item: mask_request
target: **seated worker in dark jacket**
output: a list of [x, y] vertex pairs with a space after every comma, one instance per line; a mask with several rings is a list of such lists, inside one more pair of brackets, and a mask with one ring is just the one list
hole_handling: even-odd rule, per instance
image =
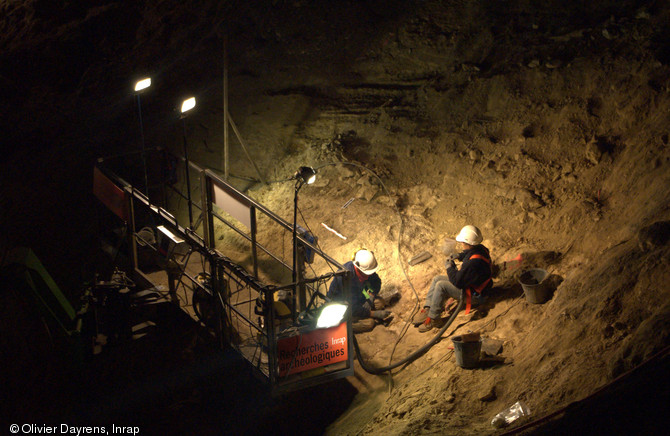
[[[376, 320], [380, 321], [391, 316], [389, 311], [383, 310], [386, 304], [384, 300], [378, 295], [381, 288], [381, 280], [377, 274], [378, 264], [373, 252], [366, 249], [361, 249], [356, 252], [353, 260], [343, 264], [345, 268], [353, 273], [350, 282], [350, 305], [353, 321], [352, 328], [355, 333], [370, 331], [376, 326]], [[339, 276], [334, 278], [330, 285], [327, 297], [332, 300], [344, 300], [343, 278]]]
[[[472, 303], [475, 307], [485, 301], [486, 294], [492, 285], [491, 261], [488, 248], [481, 244], [483, 238], [481, 232], [477, 227], [470, 225], [463, 227], [455, 240], [460, 242], [464, 250], [460, 253], [451, 255], [446, 262], [447, 276], [439, 275], [434, 278], [427, 294], [423, 309], [415, 315], [413, 321], [414, 325], [419, 327], [420, 332], [427, 332], [438, 326], [438, 319], [444, 308], [446, 298], [451, 297], [457, 300], [461, 299], [461, 291], [465, 289], [466, 307], [467, 314]], [[458, 260], [462, 262], [461, 268], [457, 269], [453, 260]]]

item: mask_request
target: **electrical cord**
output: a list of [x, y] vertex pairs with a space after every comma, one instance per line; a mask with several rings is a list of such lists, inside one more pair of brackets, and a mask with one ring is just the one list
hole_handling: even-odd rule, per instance
[[480, 330], [483, 329], [504, 315], [508, 312], [521, 301], [524, 296], [523, 294], [522, 294], [513, 301], [511, 305], [502, 312], [485, 324], [480, 327]]
[[[399, 256], [401, 270], [415, 295], [416, 299], [416, 304], [411, 314], [412, 318], [418, 308], [419, 299], [418, 294], [407, 274], [401, 252], [400, 248], [404, 227], [404, 221], [398, 207], [394, 203], [394, 209], [400, 220], [400, 224], [397, 247]], [[320, 169], [326, 166], [345, 165], [350, 165], [366, 171], [373, 175], [378, 181], [387, 197], [391, 198], [391, 195], [383, 181], [374, 171], [363, 165], [352, 162], [332, 162], [320, 166], [315, 169], [316, 170]], [[407, 328], [410, 323], [406, 323]], [[404, 335], [404, 331], [401, 337]]]
[[[447, 323], [434, 338], [421, 348], [407, 357], [393, 364], [391, 363], [397, 346], [409, 329], [411, 322], [406, 320], [404, 325], [392, 349], [389, 359], [389, 365], [383, 368], [374, 368], [363, 361], [355, 336], [354, 337], [354, 346], [360, 363], [364, 370], [372, 374], [380, 374], [415, 359], [437, 342], [440, 338], [442, 334], [451, 323], [455, 317], [452, 315]], [[394, 208], [400, 220], [400, 225], [397, 246], [399, 260], [401, 269], [415, 296], [415, 305], [410, 314], [410, 321], [418, 311], [420, 299], [416, 290], [408, 275], [404, 265], [404, 259], [400, 250], [404, 226], [404, 220], [397, 206], [394, 203]], [[327, 166], [348, 165], [362, 169], [373, 175], [378, 181], [387, 196], [391, 198], [390, 194], [382, 180], [375, 172], [363, 165], [352, 162], [331, 162], [319, 166], [314, 170], [318, 170]], [[463, 297], [462, 295], [458, 310], [453, 313], [456, 314], [462, 304]]]
[[[486, 327], [497, 320], [499, 318], [504, 315], [515, 306], [520, 302], [523, 297], [523, 294], [515, 299], [515, 301], [510, 304], [508, 308], [488, 322], [480, 327], [480, 330]], [[449, 350], [448, 352], [444, 354], [432, 364], [427, 368], [417, 375], [415, 376], [417, 377], [421, 376], [426, 372], [434, 367], [438, 364], [442, 362], [443, 359], [453, 353], [453, 350]], [[460, 327], [465, 324], [463, 324], [456, 328]]]
[[[307, 230], [312, 236], [314, 233], [309, 226], [302, 212], [298, 207], [298, 211]], [[326, 288], [325, 280], [321, 282], [317, 282], [315, 292], [319, 292], [322, 284]], [[331, 271], [332, 272], [336, 272], [335, 271], [330, 262], [326, 262]], [[316, 247], [320, 250], [323, 251], [317, 239], [315, 242]], [[309, 267], [316, 278], [317, 274], [310, 263]], [[327, 288], [321, 296], [328, 294], [327, 293]]]
[[[409, 329], [411, 322], [406, 320], [404, 325], [394, 345], [389, 358], [389, 365], [381, 368], [374, 367], [365, 362], [361, 355], [359, 346], [355, 336], [353, 343], [357, 357], [362, 368], [367, 372], [371, 374], [378, 375], [388, 371], [392, 378], [391, 370], [414, 360], [422, 355], [436, 343], [440, 341], [443, 334], [453, 322], [463, 305], [465, 298], [464, 292], [462, 291], [457, 307], [444, 325], [432, 339], [419, 349], [397, 362], [391, 363], [397, 346]], [[401, 269], [415, 296], [415, 304], [410, 314], [410, 321], [419, 309], [419, 296], [405, 269], [404, 262], [400, 249], [404, 227], [404, 220], [396, 204], [394, 208], [400, 220], [400, 224], [397, 247]], [[390, 194], [383, 181], [374, 171], [363, 165], [352, 162], [331, 162], [319, 166], [314, 170], [318, 170], [327, 166], [346, 165], [353, 166], [368, 172], [376, 178], [386, 195], [390, 198]], [[311, 230], [307, 224], [302, 212], [298, 210], [304, 223], [310, 233]], [[294, 178], [287, 179], [269, 183], [275, 183], [288, 181]]]
[[[303, 222], [306, 227], [308, 232], [312, 235], [314, 235], [314, 233], [311, 229], [302, 213], [301, 209], [299, 208], [298, 207], [298, 212], [302, 218]], [[330, 262], [326, 262], [329, 267], [331, 270], [331, 272], [335, 272]], [[317, 239], [316, 241], [316, 247], [323, 251]], [[316, 274], [312, 267], [312, 269], [316, 276]]]
[[390, 364], [385, 367], [377, 368], [371, 366], [361, 358], [359, 347], [355, 335], [354, 338], [353, 344], [361, 366], [366, 372], [374, 375], [378, 375], [396, 368], [407, 363], [409, 363], [421, 356], [426, 352], [434, 345], [441, 340], [444, 333], [453, 322], [461, 309], [465, 300], [465, 295], [464, 291], [461, 291], [461, 296], [457, 306], [445, 324], [431, 340], [420, 348], [404, 358], [394, 363]]

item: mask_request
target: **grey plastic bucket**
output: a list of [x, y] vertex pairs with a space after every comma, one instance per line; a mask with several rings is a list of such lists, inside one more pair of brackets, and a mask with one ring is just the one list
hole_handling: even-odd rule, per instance
[[481, 338], [480, 340], [469, 342], [462, 342], [462, 336], [454, 336], [452, 339], [457, 364], [463, 368], [475, 368], [479, 365], [482, 342]]
[[537, 304], [541, 304], [549, 300], [551, 296], [551, 290], [543, 282], [550, 274], [544, 269], [535, 268], [524, 271], [521, 275], [519, 281], [524, 291], [525, 297], [530, 303]]

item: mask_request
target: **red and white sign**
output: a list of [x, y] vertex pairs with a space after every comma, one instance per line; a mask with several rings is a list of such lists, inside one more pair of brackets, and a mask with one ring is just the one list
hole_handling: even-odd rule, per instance
[[340, 325], [329, 328], [315, 330], [305, 334], [279, 339], [277, 343], [279, 375], [284, 376], [348, 360], [347, 327], [346, 322], [342, 322]]

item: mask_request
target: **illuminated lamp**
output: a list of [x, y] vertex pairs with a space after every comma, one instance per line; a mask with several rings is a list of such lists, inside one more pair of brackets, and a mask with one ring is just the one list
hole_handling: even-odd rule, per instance
[[294, 285], [293, 302], [293, 313], [297, 313], [295, 303], [295, 299], [298, 294], [297, 257], [298, 257], [297, 236], [297, 222], [298, 200], [298, 193], [301, 187], [305, 184], [312, 184], [316, 178], [316, 172], [312, 167], [302, 166], [295, 173], [292, 179], [296, 180], [294, 196], [294, 209], [292, 235], [293, 248], [292, 279]]
[[149, 198], [148, 185], [148, 181], [146, 164], [146, 160], [145, 143], [142, 116], [140, 97], [141, 91], [145, 90], [151, 86], [151, 78], [147, 77], [137, 82], [134, 87], [134, 91], [137, 97], [137, 103], [140, 126], [141, 135], [142, 157], [144, 175], [145, 189], [145, 193]]
[[189, 162], [187, 148], [186, 125], [186, 120], [187, 112], [191, 110], [195, 107], [196, 103], [195, 97], [190, 97], [183, 101], [181, 107], [181, 118], [183, 121], [183, 136], [185, 167], [185, 171], [187, 187], [188, 212], [189, 214], [189, 227], [193, 228], [193, 219], [191, 195], [191, 191], [189, 169]]
[[311, 184], [315, 182], [316, 176], [316, 171], [311, 167], [303, 166], [295, 173], [294, 178], [299, 181], [299, 183]]
[[195, 107], [196, 103], [195, 97], [191, 97], [183, 101], [181, 108], [181, 113], [183, 114], [192, 109]]
[[151, 86], [151, 78], [144, 78], [136, 83], [134, 89], [135, 93], [143, 90]]
[[325, 304], [321, 308], [317, 319], [316, 328], [326, 328], [339, 325], [342, 321], [348, 307], [345, 303], [335, 302]]

